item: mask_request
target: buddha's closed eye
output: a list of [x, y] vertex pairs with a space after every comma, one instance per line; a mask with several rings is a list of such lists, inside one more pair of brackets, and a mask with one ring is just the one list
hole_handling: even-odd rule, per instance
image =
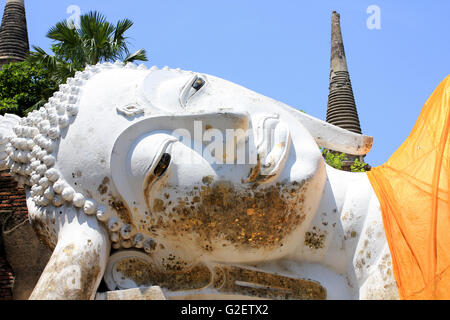
[[167, 153], [164, 153], [153, 171], [153, 174], [158, 178], [162, 176], [166, 172], [171, 160], [171, 155]]

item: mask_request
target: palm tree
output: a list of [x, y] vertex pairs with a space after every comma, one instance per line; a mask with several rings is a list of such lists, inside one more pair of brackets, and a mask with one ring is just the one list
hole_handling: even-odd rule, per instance
[[52, 75], [57, 84], [64, 83], [68, 77], [73, 76], [76, 71], [81, 71], [88, 65], [92, 65], [101, 62], [121, 60], [124, 62], [143, 61], [147, 61], [145, 49], [141, 49], [131, 54], [128, 47], [128, 39], [124, 34], [132, 27], [133, 23], [130, 19], [119, 20], [116, 25], [107, 21], [105, 17], [96, 11], [93, 11], [81, 16], [79, 28], [75, 28], [71, 23], [66, 20], [59, 22], [48, 30], [47, 37], [55, 41], [52, 47], [53, 55], [48, 54], [40, 47], [33, 46], [34, 52], [31, 52], [29, 60], [48, 70]]

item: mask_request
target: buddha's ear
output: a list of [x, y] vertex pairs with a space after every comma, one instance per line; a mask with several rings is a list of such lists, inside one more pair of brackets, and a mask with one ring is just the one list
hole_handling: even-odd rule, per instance
[[280, 121], [277, 115], [262, 114], [254, 117], [254, 127], [255, 141], [257, 156], [257, 163], [246, 182], [265, 181], [275, 176], [280, 172], [281, 172], [286, 160], [291, 143], [289, 127], [284, 122]]
[[338, 127], [309, 115], [296, 109], [286, 106], [286, 110], [290, 113], [291, 116], [295, 118], [303, 124], [313, 137], [318, 145], [322, 147], [336, 151], [354, 155], [365, 155], [370, 151], [373, 141], [373, 137], [355, 133]]

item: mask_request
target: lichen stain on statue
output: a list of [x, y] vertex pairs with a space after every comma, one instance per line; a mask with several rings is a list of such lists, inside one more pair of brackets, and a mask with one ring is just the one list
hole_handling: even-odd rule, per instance
[[275, 248], [282, 247], [286, 236], [299, 226], [305, 218], [302, 207], [303, 201], [303, 195], [298, 184], [271, 186], [264, 188], [256, 185], [253, 190], [239, 190], [232, 183], [221, 182], [195, 187], [185, 193], [187, 197], [183, 198], [179, 197], [172, 201], [170, 196], [152, 199], [152, 210], [145, 224], [155, 237], [160, 234], [165, 239], [171, 239], [175, 241], [193, 241], [199, 250], [203, 251], [207, 254], [224, 247], [231, 246], [244, 250], [262, 248], [268, 250]]
[[34, 231], [37, 235], [41, 243], [42, 243], [48, 248], [53, 251], [55, 249], [57, 240], [56, 239], [56, 230], [50, 230], [50, 226], [51, 226], [55, 223], [55, 219], [49, 219], [46, 215], [41, 215], [36, 218], [31, 220], [31, 224]]
[[[102, 276], [110, 290], [125, 289], [147, 285], [160, 285], [169, 298], [197, 297], [218, 298], [231, 294], [241, 297], [312, 299], [338, 298], [341, 291], [346, 298], [361, 298], [364, 294], [358, 291], [367, 275], [357, 279], [348, 251], [352, 243], [339, 249], [348, 225], [368, 214], [360, 208], [354, 221], [342, 222], [336, 208], [341, 208], [349, 194], [336, 191], [347, 188], [346, 181], [356, 179], [356, 190], [367, 188], [366, 179], [359, 175], [344, 178], [325, 165], [317, 144], [356, 154], [366, 154], [371, 145], [372, 138], [349, 132], [302, 113], [283, 104], [217, 77], [174, 69], [139, 66], [117, 62], [90, 66], [67, 81], [45, 106], [22, 119], [12, 117], [0, 119], [0, 146], [5, 152], [0, 167], [7, 167], [18, 181], [25, 186], [31, 222], [39, 235], [55, 251], [31, 298], [89, 299], [94, 297]], [[72, 280], [81, 285], [77, 290], [68, 290], [59, 275], [63, 269], [81, 268]], [[315, 224], [320, 212], [326, 211], [330, 224], [322, 231]], [[76, 249], [68, 254], [71, 245]]]
[[64, 271], [75, 265], [80, 266], [80, 269], [74, 269], [74, 271], [80, 272], [81, 278], [70, 277], [69, 280], [61, 282], [61, 278], [49, 278], [43, 283], [38, 284], [38, 290], [35, 289], [30, 298], [31, 299], [39, 298], [43, 296], [47, 299], [58, 299], [63, 296], [66, 299], [82, 299], [86, 300], [91, 298], [90, 295], [95, 290], [96, 280], [101, 274], [99, 256], [98, 252], [99, 248], [94, 249], [92, 252], [88, 251], [74, 257], [72, 252], [74, 248], [74, 244], [70, 244], [63, 249], [64, 255], [57, 256], [53, 255], [50, 260], [47, 267], [44, 272], [56, 274], [63, 274], [67, 276], [72, 276]]

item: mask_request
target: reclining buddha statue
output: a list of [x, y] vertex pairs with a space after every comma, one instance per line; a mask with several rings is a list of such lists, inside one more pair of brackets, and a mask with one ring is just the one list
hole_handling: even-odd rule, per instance
[[[30, 222], [37, 233], [53, 253], [30, 298], [35, 299], [96, 299], [102, 281], [109, 291], [159, 286], [168, 299], [232, 299], [249, 298], [289, 299], [382, 299], [448, 297], [448, 231], [448, 171], [449, 77], [442, 83], [423, 111], [436, 115], [436, 109], [444, 104], [433, 126], [435, 134], [430, 133], [419, 148], [411, 143], [400, 150], [386, 164], [367, 173], [354, 173], [337, 170], [325, 164], [319, 147], [357, 155], [367, 155], [372, 145], [372, 138], [337, 127], [228, 81], [209, 75], [176, 69], [139, 66], [117, 62], [90, 66], [67, 81], [45, 106], [24, 118], [8, 115], [0, 118], [0, 168], [7, 168], [26, 191]], [[423, 165], [417, 170], [411, 167], [412, 162]]]

